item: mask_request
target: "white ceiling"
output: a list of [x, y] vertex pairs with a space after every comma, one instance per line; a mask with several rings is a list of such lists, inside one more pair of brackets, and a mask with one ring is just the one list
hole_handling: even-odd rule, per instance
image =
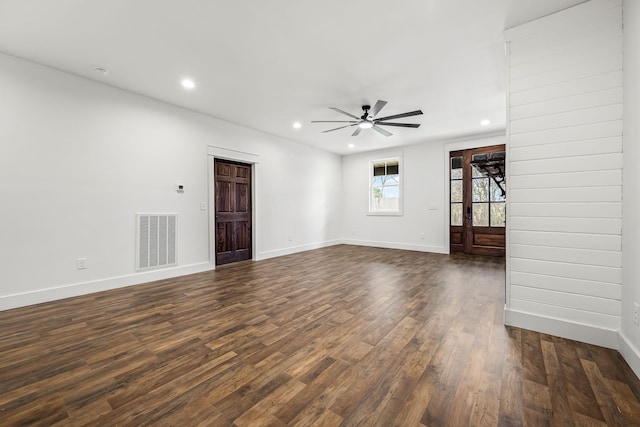
[[[505, 86], [503, 30], [574, 5], [585, 0], [399, 0], [393, 1], [363, 0], [230, 0], [0, 0], [0, 51], [288, 139], [343, 154], [446, 138], [451, 139], [505, 130]], [[420, 109], [425, 115], [396, 120], [421, 123], [420, 129], [386, 128], [395, 135], [387, 138], [371, 130], [363, 130], [358, 137], [351, 137], [352, 128], [324, 134], [320, 131], [338, 126], [308, 123], [312, 120], [345, 120], [344, 116], [328, 109], [331, 105], [360, 116], [362, 103], [374, 104], [378, 98], [389, 102], [380, 115], [389, 115]], [[187, 91], [179, 84], [183, 77], [191, 77], [198, 87]], [[94, 66], [106, 67], [111, 73], [104, 78], [93, 71]], [[481, 119], [491, 119], [491, 125], [482, 128]], [[295, 131], [292, 122], [299, 121], [304, 127]]]

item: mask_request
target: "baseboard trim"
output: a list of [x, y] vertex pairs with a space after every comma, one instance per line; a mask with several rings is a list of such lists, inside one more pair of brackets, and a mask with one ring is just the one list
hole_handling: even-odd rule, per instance
[[420, 245], [394, 242], [374, 241], [366, 240], [345, 239], [341, 240], [344, 244], [362, 246], [375, 247], [393, 249], [397, 249], [415, 251], [435, 253], [448, 254], [449, 252], [446, 248], [438, 246]]
[[604, 347], [616, 350], [619, 350], [618, 335], [618, 331], [600, 328], [590, 325], [571, 322], [565, 320], [541, 316], [516, 310], [505, 309], [504, 323], [507, 325], [535, 331]]
[[639, 379], [640, 377], [640, 351], [629, 339], [621, 330], [618, 334], [619, 350], [622, 356]]
[[0, 296], [0, 311], [64, 299], [118, 288], [191, 274], [212, 270], [216, 267], [208, 262], [200, 263], [158, 270], [150, 271], [98, 280], [78, 283], [5, 296]]
[[343, 243], [343, 240], [337, 239], [333, 240], [308, 244], [298, 246], [294, 246], [275, 250], [269, 251], [260, 252], [257, 257], [253, 259], [257, 261], [278, 257], [306, 251], [311, 250], [318, 249], [326, 247], [338, 245]]

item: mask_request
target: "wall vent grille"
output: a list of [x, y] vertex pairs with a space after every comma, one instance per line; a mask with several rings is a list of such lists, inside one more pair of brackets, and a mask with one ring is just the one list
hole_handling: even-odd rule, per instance
[[136, 241], [137, 245], [136, 250], [136, 271], [155, 269], [177, 265], [177, 234], [178, 214], [136, 214]]

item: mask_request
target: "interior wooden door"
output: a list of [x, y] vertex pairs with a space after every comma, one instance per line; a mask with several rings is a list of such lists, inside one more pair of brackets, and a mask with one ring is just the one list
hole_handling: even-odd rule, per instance
[[505, 186], [505, 145], [487, 147], [450, 152], [450, 251], [476, 255], [505, 256], [506, 195]]
[[215, 160], [214, 164], [215, 198], [215, 231], [216, 265], [220, 265], [245, 260], [252, 259], [252, 248], [251, 165], [221, 160]]

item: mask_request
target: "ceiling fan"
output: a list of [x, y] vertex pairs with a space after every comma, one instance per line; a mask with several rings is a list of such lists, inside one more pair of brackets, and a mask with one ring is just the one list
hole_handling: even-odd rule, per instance
[[362, 105], [363, 115], [359, 117], [335, 107], [329, 107], [330, 109], [350, 117], [355, 120], [331, 121], [313, 121], [310, 123], [350, 123], [339, 127], [323, 131], [325, 133], [349, 127], [358, 126], [351, 136], [356, 136], [360, 133], [362, 129], [372, 129], [387, 137], [394, 134], [379, 126], [392, 126], [401, 127], [418, 128], [421, 124], [390, 122], [386, 121], [388, 120], [401, 118], [424, 114], [420, 110], [383, 117], [376, 117], [379, 112], [387, 103], [386, 101], [378, 100], [374, 106]]

